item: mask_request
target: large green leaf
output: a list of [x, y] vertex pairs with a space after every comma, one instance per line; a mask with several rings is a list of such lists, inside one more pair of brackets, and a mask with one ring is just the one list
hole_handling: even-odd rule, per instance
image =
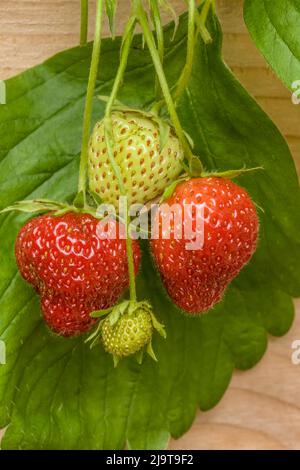
[[[263, 356], [267, 343], [267, 334], [282, 335], [289, 329], [293, 318], [292, 296], [300, 295], [299, 204], [298, 181], [287, 145], [273, 124], [234, 78], [220, 58], [221, 34], [217, 21], [213, 17], [210, 27], [214, 42], [209, 45], [198, 43], [192, 77], [179, 111], [182, 121], [207, 167], [223, 169], [263, 165], [266, 170], [244, 176], [240, 181], [264, 210], [260, 211], [261, 227], [259, 248], [252, 261], [227, 291], [224, 301], [208, 314], [192, 319], [185, 316], [174, 307], [165, 294], [145, 247], [142, 270], [138, 283], [140, 296], [151, 300], [159, 318], [165, 322], [169, 334], [166, 341], [156, 336], [154, 344], [160, 362], [147, 359], [141, 367], [132, 359], [125, 360], [114, 370], [110, 357], [99, 346], [91, 352], [81, 339], [67, 340], [50, 334], [41, 320], [37, 296], [17, 273], [13, 252], [14, 238], [27, 217], [13, 214], [2, 216], [0, 230], [1, 251], [0, 292], [0, 336], [7, 344], [7, 366], [0, 366], [0, 426], [9, 425], [2, 443], [3, 448], [72, 449], [122, 448], [127, 443], [130, 448], [163, 448], [170, 435], [178, 437], [190, 427], [198, 406], [203, 410], [211, 408], [220, 400], [228, 385], [234, 368], [246, 369], [253, 366]], [[75, 192], [80, 147], [81, 123], [91, 50], [87, 47], [65, 51], [41, 65], [7, 82], [8, 105], [0, 107], [0, 173], [1, 207], [20, 199], [33, 197], [70, 198]], [[154, 77], [149, 55], [141, 47], [140, 38], [136, 38], [120, 99], [131, 106], [143, 106], [153, 101]], [[166, 68], [170, 83], [174, 81], [184, 61], [186, 20], [182, 18], [174, 43], [170, 42], [171, 30], [167, 28]], [[105, 40], [96, 93], [104, 95], [109, 93], [119, 58], [118, 53], [119, 41]], [[95, 99], [94, 120], [103, 115], [103, 103]]]
[[245, 0], [244, 5], [244, 16], [246, 24], [255, 43], [262, 53], [267, 61], [288, 88], [292, 90], [299, 89], [300, 73], [300, 36], [299, 32], [300, 16], [300, 4], [299, 0]]

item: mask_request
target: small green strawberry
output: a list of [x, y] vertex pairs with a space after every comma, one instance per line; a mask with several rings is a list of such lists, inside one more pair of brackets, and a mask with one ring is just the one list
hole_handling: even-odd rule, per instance
[[125, 357], [135, 353], [141, 349], [150, 342], [153, 332], [153, 327], [150, 314], [149, 313], [142, 309], [136, 311], [133, 316], [128, 313], [124, 314], [116, 324], [117, 325], [111, 325], [109, 317], [104, 320], [102, 328], [102, 339], [105, 350], [114, 355], [120, 357]]
[[[156, 359], [151, 342], [154, 330], [158, 331], [164, 338], [166, 336], [164, 328], [156, 319], [149, 303], [144, 301], [135, 303], [126, 300], [120, 304], [108, 310], [109, 314], [104, 320], [100, 321], [99, 325], [96, 331], [90, 336], [89, 340], [93, 340], [92, 347], [100, 338], [106, 352], [112, 354], [115, 366], [117, 365], [120, 359], [134, 354], [140, 352], [139, 363], [142, 358], [144, 346], [149, 355], [155, 360]], [[93, 318], [101, 316], [108, 311], [97, 311], [90, 314]]]
[[[176, 179], [182, 171], [183, 152], [173, 129], [164, 121], [154, 115], [137, 110], [115, 110], [112, 114], [113, 138], [113, 146], [114, 158], [120, 169], [129, 204], [139, 203], [143, 204], [162, 194], [166, 186]], [[89, 155], [88, 170], [90, 190], [100, 196], [104, 202], [111, 203], [117, 207], [119, 196], [119, 186], [108, 158], [104, 132], [104, 124], [103, 120], [97, 123], [91, 136], [89, 146]]]

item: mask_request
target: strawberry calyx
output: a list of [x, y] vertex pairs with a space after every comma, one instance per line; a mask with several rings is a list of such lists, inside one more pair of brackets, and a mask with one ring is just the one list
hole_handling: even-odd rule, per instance
[[239, 169], [222, 171], [201, 171], [198, 175], [196, 171], [192, 176], [188, 170], [188, 168], [186, 173], [182, 174], [179, 178], [166, 187], [159, 201], [161, 203], [170, 198], [174, 192], [177, 186], [181, 183], [188, 180], [199, 177], [205, 178], [206, 177], [216, 177], [228, 179], [233, 179], [237, 177], [241, 176], [247, 173], [260, 170], [264, 170], [264, 167], [258, 167], [248, 168], [244, 167]]
[[1, 210], [0, 214], [16, 211], [16, 212], [31, 213], [37, 214], [40, 213], [53, 213], [54, 216], [60, 216], [70, 212], [90, 214], [97, 219], [97, 207], [102, 201], [98, 195], [90, 192], [90, 196], [94, 206], [87, 204], [83, 195], [83, 192], [79, 192], [76, 196], [72, 204], [42, 198], [38, 198], [30, 200], [26, 200], [18, 201], [11, 205]]
[[[115, 112], [136, 114], [138, 117], [150, 119], [153, 123], [157, 125], [159, 130], [160, 152], [162, 152], [168, 140], [171, 131], [175, 134], [175, 131], [170, 121], [166, 118], [161, 118], [158, 114], [154, 109], [148, 111], [143, 109], [135, 108], [130, 107], [126, 105], [119, 101], [116, 101], [112, 107], [110, 111]], [[98, 98], [103, 101], [108, 101], [109, 97], [108, 97], [99, 94]], [[189, 136], [186, 137], [191, 141]]]
[[185, 174], [184, 173], [181, 177], [174, 181], [169, 185], [165, 188], [164, 192], [161, 197], [159, 201], [161, 203], [170, 198], [175, 190], [178, 184], [179, 184], [182, 182], [187, 181], [190, 179], [191, 179], [189, 175]]
[[[115, 100], [115, 104], [112, 106], [111, 111], [116, 112], [136, 114], [138, 117], [151, 119], [150, 120], [158, 126], [160, 133], [160, 152], [162, 152], [168, 139], [170, 132], [176, 133], [175, 129], [171, 121], [167, 115], [161, 116], [159, 115], [160, 105], [161, 102], [156, 102], [149, 110], [137, 108], [133, 108], [125, 104], [118, 100]], [[194, 148], [194, 144], [193, 140], [189, 134], [183, 129], [183, 133], [191, 148]], [[110, 97], [103, 95], [98, 95], [98, 99], [102, 101], [107, 102]], [[194, 157], [199, 161], [200, 162], [198, 157]]]
[[[94, 332], [87, 338], [86, 342], [90, 342], [90, 348], [94, 347], [100, 340], [104, 345], [106, 350], [111, 353], [113, 357], [115, 367], [123, 357], [136, 354], [137, 362], [141, 365], [145, 351], [153, 360], [158, 361], [152, 346], [152, 335], [155, 330], [164, 338], [166, 338], [166, 334], [164, 325], [158, 321], [153, 312], [151, 304], [147, 301], [135, 301], [125, 300], [113, 307], [108, 309], [91, 312], [90, 316], [93, 318], [101, 318], [106, 317], [105, 320], [100, 321]], [[136, 336], [130, 344], [126, 344], [127, 350], [124, 344], [116, 344], [112, 346], [113, 341], [116, 343], [115, 335], [118, 334], [118, 330], [124, 320], [128, 325], [124, 332], [128, 333], [130, 327], [129, 324], [130, 320], [137, 321], [142, 316], [147, 324], [140, 325], [142, 333], [143, 337], [139, 339], [137, 332]], [[108, 335], [105, 330], [105, 322], [109, 332], [110, 336], [110, 344], [106, 344], [109, 340], [103, 336]], [[135, 333], [139, 326], [138, 324], [135, 324]], [[122, 336], [121, 343], [124, 338], [125, 335]]]
[[246, 173], [247, 173], [260, 170], [264, 170], [264, 168], [260, 166], [261, 167], [246, 168], [245, 166], [239, 169], [238, 169], [222, 171], [213, 171], [215, 170], [209, 171], [204, 171], [201, 176], [204, 177], [217, 177], [231, 179], [241, 176]]

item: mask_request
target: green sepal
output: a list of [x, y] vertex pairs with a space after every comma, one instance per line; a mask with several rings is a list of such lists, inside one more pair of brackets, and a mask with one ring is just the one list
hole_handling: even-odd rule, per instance
[[109, 322], [111, 326], [114, 326], [118, 321], [120, 317], [120, 312], [119, 308], [114, 308], [111, 312], [108, 318], [109, 318]]
[[[150, 119], [159, 127], [160, 152], [162, 152], [167, 142], [170, 135], [171, 128], [171, 124], [165, 119], [160, 118], [157, 114], [151, 111], [148, 111], [136, 108], [132, 108], [125, 105], [119, 101], [115, 101], [113, 108], [112, 106], [112, 111], [122, 112], [124, 113], [129, 112], [141, 117]], [[98, 98], [106, 103], [108, 101], [108, 97], [103, 95], [99, 95]], [[193, 146], [193, 141], [187, 133], [186, 136], [191, 146]]]
[[60, 216], [70, 212], [81, 213], [87, 213], [95, 217], [97, 216], [95, 209], [89, 206], [84, 204], [82, 192], [76, 196], [73, 206], [66, 203], [45, 199], [39, 199], [19, 201], [10, 206], [3, 209], [0, 213], [5, 213], [15, 211], [26, 213], [43, 213], [52, 212], [54, 216]]
[[184, 130], [183, 131], [183, 132], [189, 144], [192, 149], [194, 148], [194, 142], [190, 135]]
[[66, 207], [58, 210], [54, 212], [53, 216], [60, 216], [64, 215], [69, 212], [79, 212], [74, 207], [73, 205], [73, 209], [72, 211], [72, 206], [68, 207]]
[[97, 193], [93, 191], [89, 191], [89, 193], [93, 200], [96, 205], [97, 206], [101, 205], [103, 202], [102, 198]]
[[189, 168], [188, 164], [184, 161], [181, 162], [182, 167], [185, 172], [185, 173], [189, 174]]
[[128, 311], [129, 315], [134, 315], [137, 310], [142, 309], [147, 311], [147, 312], [151, 311], [152, 308], [150, 303], [148, 301], [144, 300], [145, 301], [136, 302], [138, 301], [134, 302], [131, 301], [128, 306]]
[[143, 362], [144, 354], [144, 350], [143, 348], [137, 353], [136, 354], [136, 360], [139, 365], [141, 365]]
[[112, 354], [113, 360], [114, 368], [116, 368], [120, 361], [120, 357], [114, 354], [113, 356]]
[[234, 170], [230, 170], [218, 172], [219, 171], [211, 171], [207, 172], [207, 171], [202, 172], [202, 177], [219, 177], [223, 178], [232, 179], [247, 173], [260, 170], [264, 170], [264, 168], [262, 167], [256, 167], [250, 168], [242, 167], [244, 168]]
[[[130, 302], [126, 300], [116, 305], [107, 309], [99, 310], [91, 312], [90, 315], [93, 318], [101, 318], [109, 314], [109, 319], [111, 326], [115, 325], [122, 314], [124, 314], [127, 309]], [[85, 343], [91, 342], [90, 348], [93, 348], [100, 338], [102, 326], [102, 321], [100, 321], [94, 331], [89, 335], [85, 341]]]
[[130, 301], [126, 300], [116, 305], [112, 310], [109, 316], [109, 321], [111, 326], [113, 326], [116, 324], [120, 317], [122, 315], [126, 312], [130, 304]]
[[149, 311], [150, 316], [151, 316], [153, 327], [165, 340], [167, 336], [167, 334], [165, 328], [163, 324], [159, 322], [152, 311]]
[[10, 206], [7, 207], [0, 211], [0, 213], [4, 213], [13, 211], [17, 211], [27, 213], [33, 213], [50, 212], [59, 210], [70, 207], [66, 204], [50, 200], [44, 199], [36, 199], [30, 200], [19, 201]]
[[189, 174], [194, 177], [204, 176], [203, 175], [203, 168], [201, 162], [198, 157], [194, 156], [193, 156], [191, 160], [189, 162]]
[[84, 191], [80, 191], [76, 196], [73, 202], [74, 207], [80, 209], [84, 208], [85, 202], [85, 196]]
[[156, 362], [158, 361], [158, 360], [154, 352], [152, 345], [152, 341], [151, 341], [147, 344], [146, 349], [146, 351], [151, 358]]
[[166, 187], [162, 196], [161, 197], [160, 202], [163, 202], [171, 197], [174, 192], [176, 188], [179, 183], [178, 179], [177, 181], [172, 182], [169, 186]]
[[99, 318], [104, 316], [108, 314], [112, 311], [113, 308], [112, 307], [110, 308], [101, 310], [97, 310], [90, 313], [90, 317], [95, 318]]
[[156, 121], [159, 127], [159, 132], [160, 148], [160, 152], [162, 152], [169, 138], [170, 134], [170, 126], [163, 120], [159, 118], [151, 118]]
[[86, 343], [90, 342], [90, 349], [91, 349], [97, 344], [101, 333], [102, 325], [102, 321], [100, 321], [97, 326], [95, 330], [86, 338], [84, 342]]
[[179, 178], [166, 187], [160, 199], [160, 203], [161, 203], [170, 198], [173, 194], [176, 188], [181, 182], [189, 180], [191, 178], [188, 176], [183, 176]]
[[163, 338], [166, 338], [166, 333], [164, 325], [159, 322], [155, 316], [153, 312], [153, 309], [149, 301], [141, 301], [139, 302], [130, 302], [128, 308], [128, 312], [130, 315], [134, 315], [137, 310], [142, 309], [144, 310], [150, 315], [153, 327]]

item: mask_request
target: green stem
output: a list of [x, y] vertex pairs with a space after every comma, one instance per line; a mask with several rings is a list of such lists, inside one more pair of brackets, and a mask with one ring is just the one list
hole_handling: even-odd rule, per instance
[[[163, 29], [160, 12], [158, 2], [158, 0], [150, 0], [150, 4], [152, 15], [152, 19], [154, 27], [156, 33], [157, 47], [161, 63], [163, 65], [164, 55], [164, 36]], [[161, 98], [161, 91], [159, 83], [158, 77], [156, 77], [155, 86], [156, 102]]]
[[87, 44], [88, 23], [88, 0], [81, 0], [81, 18], [80, 37], [80, 45], [83, 46]]
[[181, 74], [177, 83], [176, 89], [174, 95], [175, 101], [178, 101], [188, 84], [192, 71], [193, 63], [194, 59], [195, 41], [195, 0], [188, 0], [188, 27], [187, 50], [187, 54], [186, 63]]
[[186, 157], [189, 162], [193, 160], [194, 157], [191, 149], [180, 123], [179, 119], [164, 72], [151, 30], [149, 26], [147, 16], [141, 3], [141, 0], [134, 0], [138, 20], [142, 28], [147, 45], [158, 77], [168, 111], [174, 127]]
[[134, 262], [131, 233], [130, 235], [130, 220], [128, 208], [128, 201], [120, 169], [114, 158], [113, 151], [113, 143], [114, 139], [112, 122], [111, 117], [112, 108], [122, 82], [127, 63], [135, 27], [135, 20], [131, 17], [128, 23], [127, 33], [122, 44], [121, 54], [119, 67], [116, 75], [111, 94], [107, 103], [104, 120], [105, 128], [105, 136], [109, 160], [118, 182], [120, 193], [122, 196], [126, 197], [126, 213], [125, 217], [126, 239], [126, 245], [128, 264], [128, 268], [130, 292], [130, 300], [134, 302], [137, 300], [136, 291]]
[[126, 240], [126, 245], [128, 264], [129, 282], [130, 296], [130, 300], [135, 303], [137, 299], [136, 290], [135, 276], [134, 261], [132, 244], [132, 240], [129, 227], [130, 221], [130, 219], [128, 211], [128, 202], [127, 200], [126, 207], [126, 229], [127, 233]]
[[78, 187], [78, 192], [83, 192], [85, 202], [86, 182], [86, 175], [88, 155], [88, 144], [89, 140], [92, 111], [92, 105], [98, 69], [101, 46], [102, 20], [103, 10], [103, 0], [97, 0], [95, 27], [93, 50], [87, 90], [85, 108], [84, 113], [83, 126], [82, 141], [81, 152]]
[[200, 16], [201, 19], [203, 24], [205, 25], [208, 15], [210, 7], [212, 7], [213, 11], [215, 11], [215, 4], [213, 0], [206, 0], [201, 11]]
[[196, 20], [197, 28], [196, 37], [200, 34], [204, 42], [207, 43], [211, 42], [212, 39], [210, 34], [206, 26], [207, 17], [211, 6], [213, 11], [215, 14], [215, 1], [213, 0], [204, 0], [204, 3], [200, 15], [197, 10], [196, 13]]
[[[210, 7], [210, 5], [215, 12], [215, 0], [201, 0], [199, 5], [204, 4], [200, 14], [195, 7], [194, 0], [186, 0], [188, 7], [188, 28], [187, 51], [186, 63], [178, 80], [174, 88], [175, 90], [172, 95], [176, 103], [179, 100], [187, 86], [192, 72], [194, 58], [195, 44], [199, 33], [205, 43], [209, 43], [212, 39], [209, 32], [206, 27], [206, 21]], [[157, 114], [165, 103], [165, 99], [161, 99], [154, 104], [152, 110]]]

